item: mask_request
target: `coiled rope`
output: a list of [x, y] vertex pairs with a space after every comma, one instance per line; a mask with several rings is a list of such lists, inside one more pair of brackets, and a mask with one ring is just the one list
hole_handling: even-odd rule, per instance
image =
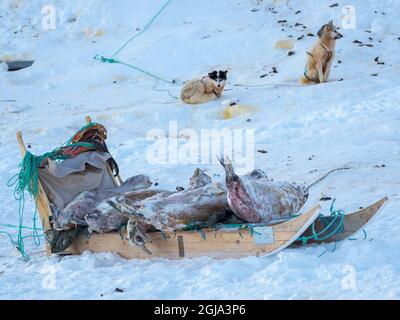
[[324, 228], [322, 230], [318, 231], [315, 230], [315, 221], [310, 225], [312, 233], [310, 236], [302, 236], [297, 239], [297, 241], [301, 241], [302, 245], [306, 245], [310, 240], [317, 241], [323, 241], [334, 236], [339, 234], [343, 232], [344, 228], [344, 224], [345, 212], [342, 210], [334, 210], [333, 206], [336, 199], [333, 200], [330, 207], [330, 216], [327, 216], [320, 214], [316, 220], [320, 221], [324, 224]]

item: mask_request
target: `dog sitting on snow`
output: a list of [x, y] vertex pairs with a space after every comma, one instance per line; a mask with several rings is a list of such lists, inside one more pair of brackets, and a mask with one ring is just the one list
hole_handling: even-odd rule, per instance
[[336, 30], [337, 28], [333, 25], [333, 21], [330, 21], [329, 23], [322, 26], [318, 33], [318, 39], [311, 51], [306, 53], [309, 55], [307, 62], [304, 73], [304, 77], [300, 79], [301, 84], [318, 83], [322, 83], [328, 80], [332, 62], [333, 60], [336, 40], [344, 37]]
[[181, 91], [181, 99], [184, 103], [191, 104], [196, 104], [205, 103], [221, 96], [225, 85], [227, 73], [229, 71], [223, 71], [213, 71], [209, 73], [205, 76], [200, 79], [196, 79], [188, 81], [183, 87]]

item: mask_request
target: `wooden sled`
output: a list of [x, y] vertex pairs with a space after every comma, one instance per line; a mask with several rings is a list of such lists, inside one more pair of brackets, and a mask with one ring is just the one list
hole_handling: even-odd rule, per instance
[[[154, 232], [146, 234], [153, 242], [146, 244], [152, 255], [148, 254], [138, 247], [130, 245], [125, 238], [125, 233], [113, 232], [102, 234], [92, 234], [89, 239], [82, 235], [77, 238], [62, 254], [80, 254], [85, 251], [100, 252], [114, 252], [125, 258], [145, 258], [160, 257], [173, 259], [184, 258], [191, 258], [205, 256], [217, 258], [239, 258], [249, 256], [267, 256], [278, 252], [291, 245], [303, 234], [308, 234], [310, 225], [318, 218], [320, 206], [317, 205], [296, 218], [273, 225], [256, 227], [251, 230], [233, 229], [204, 229], [200, 231]], [[362, 227], [371, 219], [388, 199], [384, 198], [373, 205], [369, 207], [349, 215], [345, 219], [345, 230], [339, 240], [349, 236]], [[53, 228], [50, 222], [51, 212], [48, 197], [39, 181], [39, 191], [37, 203], [40, 219], [43, 223], [44, 232]], [[22, 156], [26, 154], [26, 148], [20, 131], [16, 133]], [[110, 168], [108, 172], [113, 178], [116, 186], [122, 184], [120, 176], [114, 177]], [[46, 254], [50, 255], [51, 251], [49, 246], [46, 242]], [[324, 226], [317, 223], [315, 224], [317, 229]], [[90, 117], [86, 117], [87, 123], [91, 122]]]
[[223, 259], [224, 258], [239, 258], [249, 256], [266, 256], [279, 252], [288, 246], [302, 234], [318, 216], [320, 207], [317, 205], [302, 215], [292, 220], [279, 224], [255, 229], [252, 235], [250, 230], [223, 230], [203, 229], [201, 233], [198, 231], [180, 231], [168, 233], [154, 232], [146, 234], [153, 241], [145, 245], [153, 254], [148, 254], [138, 247], [129, 245], [127, 240], [123, 239], [126, 236], [115, 232], [102, 234], [94, 234], [88, 239], [83, 236], [78, 237], [71, 246], [67, 249], [65, 253], [74, 254], [79, 254], [85, 251], [99, 252], [110, 251], [115, 252], [125, 258], [143, 258], [160, 257], [172, 259], [183, 258], [192, 258], [205, 256]]

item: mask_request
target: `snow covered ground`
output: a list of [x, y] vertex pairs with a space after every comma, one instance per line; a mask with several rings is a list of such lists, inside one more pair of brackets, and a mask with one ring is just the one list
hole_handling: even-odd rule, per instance
[[[94, 54], [109, 56], [153, 16], [165, 1], [94, 1], [52, 1], [56, 14], [56, 30], [47, 30], [42, 27], [43, 9], [48, 1], [0, 0], [0, 59], [35, 59], [33, 67], [16, 72], [0, 71], [0, 224], [17, 224], [17, 203], [6, 183], [16, 172], [20, 157], [14, 133], [20, 129], [34, 154], [40, 154], [59, 145], [82, 126], [86, 115], [105, 125], [109, 131], [108, 146], [119, 164], [123, 178], [140, 173], [147, 174], [162, 187], [174, 190], [177, 185], [186, 186], [196, 164], [148, 164], [145, 154], [152, 143], [145, 138], [150, 129], [168, 130], [169, 122], [175, 120], [179, 129], [255, 129], [255, 150], [264, 149], [267, 153], [255, 152], [255, 167], [263, 169], [274, 179], [310, 183], [330, 169], [349, 163], [352, 169], [334, 174], [313, 188], [305, 209], [317, 203], [322, 196], [336, 197], [336, 206], [350, 213], [387, 195], [390, 201], [378, 217], [366, 227], [367, 240], [341, 241], [334, 252], [319, 253], [333, 246], [314, 246], [297, 249], [287, 249], [274, 256], [263, 258], [252, 257], [220, 261], [209, 258], [174, 261], [155, 259], [143, 261], [123, 259], [110, 253], [96, 254], [86, 253], [78, 257], [44, 257], [43, 249], [26, 240], [26, 246], [32, 260], [24, 262], [5, 236], [0, 233], [0, 299], [159, 299], [355, 299], [400, 299], [400, 215], [400, 135], [399, 88], [400, 2], [395, 0], [312, 0], [285, 1], [273, 0], [207, 0], [197, 1], [173, 0], [147, 31], [127, 46], [119, 55], [120, 59], [178, 83], [215, 69], [228, 69], [228, 83], [222, 99], [198, 106], [184, 105], [163, 91], [152, 90], [154, 79], [125, 66], [98, 62], [93, 59]], [[318, 28], [331, 19], [341, 26], [343, 5], [352, 5], [356, 13], [356, 29], [340, 29], [344, 37], [338, 41], [330, 82], [315, 86], [269, 86], [254, 88], [234, 87], [238, 83], [295, 83], [303, 73], [307, 50], [313, 45]], [[221, 117], [223, 99], [233, 99], [249, 107], [248, 113], [226, 120]], [[293, 39], [295, 54], [288, 56], [288, 50], [274, 48], [275, 41]], [[222, 167], [213, 163], [199, 166], [218, 179], [223, 177]], [[32, 225], [33, 204], [28, 202], [25, 214], [25, 225]], [[170, 90], [171, 95], [179, 95], [179, 88], [158, 82], [157, 88]], [[321, 202], [324, 212], [328, 212], [330, 202]], [[1, 226], [0, 230], [15, 233], [14, 229]], [[374, 46], [359, 46], [355, 40]], [[274, 66], [279, 73], [269, 73]], [[376, 57], [385, 64], [377, 64]]]

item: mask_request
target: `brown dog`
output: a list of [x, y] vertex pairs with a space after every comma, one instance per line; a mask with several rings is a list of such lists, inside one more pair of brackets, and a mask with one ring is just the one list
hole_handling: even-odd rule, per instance
[[333, 24], [333, 20], [328, 23], [322, 26], [318, 33], [318, 39], [311, 51], [306, 53], [309, 55], [307, 62], [304, 73], [304, 77], [300, 79], [301, 84], [318, 83], [322, 83], [328, 80], [332, 62], [333, 60], [336, 40], [341, 38], [344, 36], [338, 32]]

